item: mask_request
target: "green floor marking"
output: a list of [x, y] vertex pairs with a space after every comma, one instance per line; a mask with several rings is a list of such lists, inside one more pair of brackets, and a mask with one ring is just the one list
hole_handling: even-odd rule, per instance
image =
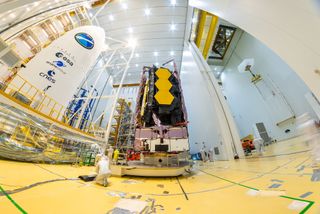
[[[306, 200], [298, 198], [296, 198], [288, 196], [281, 195], [280, 197], [279, 195], [279, 197], [288, 199], [300, 201], [310, 203], [298, 214], [305, 214], [311, 207], [315, 202], [313, 201]], [[203, 172], [207, 174], [220, 179], [228, 182], [233, 184], [241, 186], [245, 188], [254, 190], [258, 191], [260, 190], [249, 186], [244, 185], [240, 183], [235, 182], [221, 177], [215, 175], [204, 171], [200, 169], [198, 169], [198, 170]]]
[[236, 185], [237, 185], [250, 189], [258, 191], [260, 190], [258, 189], [244, 185], [240, 183], [235, 182], [221, 177], [208, 173], [199, 169], [201, 171], [212, 176], [228, 182], [231, 183], [235, 184]]
[[310, 203], [299, 213], [302, 214], [303, 214], [307, 212], [315, 202], [311, 201], [298, 198], [291, 197], [287, 196], [280, 196], [280, 197], [289, 199], [294, 200], [305, 202]]
[[10, 196], [11, 195], [8, 195], [4, 189], [0, 186], [0, 191], [3, 192], [4, 195], [10, 200], [13, 205], [21, 211], [21, 213], [26, 214], [28, 213], [14, 201]]

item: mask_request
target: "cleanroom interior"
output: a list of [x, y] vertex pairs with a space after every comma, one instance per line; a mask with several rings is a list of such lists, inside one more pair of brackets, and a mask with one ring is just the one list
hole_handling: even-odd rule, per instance
[[58, 0], [52, 1], [0, 0], [0, 213], [236, 213], [320, 213], [319, 195], [320, 169], [320, 60], [320, 4], [315, 0], [304, 2], [293, 2], [286, 0], [280, 2], [247, 0], [230, 1], [216, 0]]

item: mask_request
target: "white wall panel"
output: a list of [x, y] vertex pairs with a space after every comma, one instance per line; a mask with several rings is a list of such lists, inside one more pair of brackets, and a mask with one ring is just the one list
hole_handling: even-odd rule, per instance
[[[315, 114], [305, 98], [305, 94], [309, 92], [309, 88], [304, 83], [288, 65], [271, 50], [249, 34], [244, 33], [239, 41], [237, 46], [223, 72], [221, 78], [223, 85], [224, 92], [240, 132], [240, 136], [243, 137], [253, 133], [253, 125], [259, 122], [263, 122], [271, 136], [276, 139], [281, 140], [297, 135], [296, 128], [297, 125], [294, 120], [280, 126], [275, 124], [291, 115], [288, 108], [284, 103], [278, 93], [279, 91], [284, 96], [296, 116], [306, 113], [315, 118]], [[256, 74], [261, 74], [267, 86], [262, 82], [258, 82], [256, 87], [251, 82], [251, 77], [250, 73], [240, 73], [237, 67], [245, 58], [255, 58], [255, 64], [251, 70]], [[290, 129], [290, 133], [285, 133], [285, 129]], [[275, 96], [271, 93], [275, 91]]]
[[320, 68], [320, 23], [319, 8], [315, 7], [314, 0], [299, 0], [295, 1], [287, 0], [221, 0], [190, 0], [190, 5], [210, 12], [241, 28], [258, 39], [270, 48], [286, 62], [305, 82], [318, 98], [320, 98], [320, 83], [319, 85], [320, 76], [313, 71]]
[[215, 79], [211, 79], [208, 73], [210, 69], [201, 55], [200, 52], [195, 49], [195, 46], [190, 45], [184, 52], [181, 73], [181, 82], [187, 110], [189, 123], [188, 127], [190, 136], [191, 153], [199, 152], [202, 147], [202, 143], [204, 142], [207, 150], [214, 147], [218, 147], [220, 154], [214, 157], [220, 160], [232, 160], [235, 153], [234, 149], [236, 150], [239, 156], [243, 156], [243, 151], [241, 147], [240, 139], [233, 120], [229, 112], [228, 106], [224, 100], [219, 87]]

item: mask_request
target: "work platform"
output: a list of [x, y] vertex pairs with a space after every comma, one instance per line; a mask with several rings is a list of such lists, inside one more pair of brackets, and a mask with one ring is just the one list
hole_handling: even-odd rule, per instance
[[118, 165], [112, 165], [111, 167], [112, 175], [117, 176], [121, 176], [128, 175], [132, 176], [151, 177], [175, 177], [183, 174], [190, 170], [191, 168], [190, 162], [186, 161], [181, 162], [180, 161], [179, 166], [171, 167], [163, 166], [161, 167], [144, 165], [139, 161], [131, 161], [128, 166]]

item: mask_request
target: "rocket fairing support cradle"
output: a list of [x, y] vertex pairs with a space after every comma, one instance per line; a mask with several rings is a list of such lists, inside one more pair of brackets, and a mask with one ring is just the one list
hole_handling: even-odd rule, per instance
[[136, 104], [137, 103], [135, 115], [135, 138], [134, 147], [136, 151], [141, 151], [145, 157], [152, 155], [153, 157], [166, 154], [177, 154], [183, 152], [189, 151], [188, 133], [187, 126], [187, 115], [182, 92], [179, 76], [177, 71], [172, 72], [168, 68], [162, 67], [158, 68], [154, 66], [152, 67], [145, 67], [144, 66]]

